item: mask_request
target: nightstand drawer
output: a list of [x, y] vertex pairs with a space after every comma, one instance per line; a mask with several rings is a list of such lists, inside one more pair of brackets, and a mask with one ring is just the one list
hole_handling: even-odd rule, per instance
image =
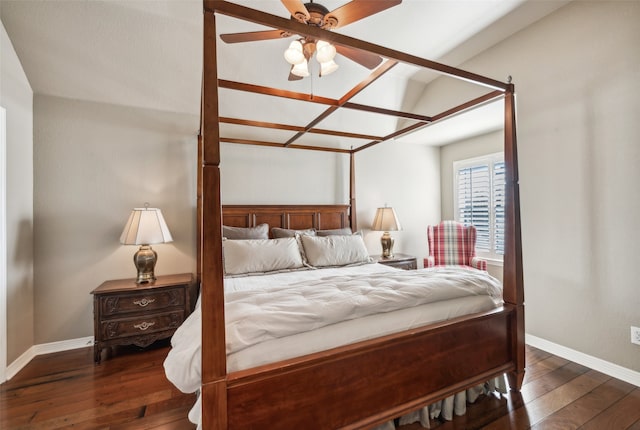
[[391, 264], [387, 264], [393, 267], [405, 270], [413, 270], [417, 269], [417, 264], [415, 260], [416, 259], [409, 261], [403, 261], [395, 262]]
[[128, 294], [126, 295], [122, 294], [113, 296], [101, 296], [99, 306], [103, 317], [134, 312], [138, 312], [142, 310], [149, 312], [156, 310], [161, 310], [176, 306], [183, 307], [185, 302], [185, 292], [184, 288], [172, 288], [167, 289]]
[[415, 256], [408, 255], [404, 254], [395, 254], [394, 256], [389, 258], [385, 258], [379, 255], [373, 257], [378, 263], [382, 264], [396, 268], [406, 270], [413, 270], [417, 269], [417, 260]]
[[184, 321], [184, 311], [181, 310], [172, 312], [155, 314], [149, 314], [132, 318], [116, 319], [101, 322], [101, 339], [107, 340], [136, 335], [147, 335], [153, 333], [176, 329]]

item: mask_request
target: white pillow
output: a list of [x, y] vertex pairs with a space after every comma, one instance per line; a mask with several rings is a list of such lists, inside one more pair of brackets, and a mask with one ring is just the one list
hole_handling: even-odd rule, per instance
[[308, 263], [312, 266], [316, 267], [333, 266], [341, 266], [359, 263], [367, 263], [371, 261], [367, 250], [361, 235], [335, 235], [323, 237], [317, 236], [303, 236], [300, 237]]
[[302, 257], [296, 239], [292, 238], [270, 239], [242, 240], [225, 240], [222, 242], [223, 246], [225, 273], [227, 275], [235, 275], [262, 272], [268, 272], [289, 269], [297, 269], [303, 267]]

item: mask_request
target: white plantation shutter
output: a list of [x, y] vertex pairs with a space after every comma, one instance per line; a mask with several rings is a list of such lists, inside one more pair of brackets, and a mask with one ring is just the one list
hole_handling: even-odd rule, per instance
[[456, 220], [466, 225], [474, 225], [477, 231], [476, 248], [478, 254], [486, 257], [500, 259], [504, 252], [504, 219], [505, 187], [504, 183], [505, 173], [505, 166], [502, 153], [489, 156], [454, 162], [454, 194], [455, 216]]
[[475, 225], [477, 233], [476, 249], [482, 249], [488, 251], [490, 247], [490, 212], [491, 182], [489, 172], [489, 165], [479, 165], [458, 169], [458, 221], [466, 225]]

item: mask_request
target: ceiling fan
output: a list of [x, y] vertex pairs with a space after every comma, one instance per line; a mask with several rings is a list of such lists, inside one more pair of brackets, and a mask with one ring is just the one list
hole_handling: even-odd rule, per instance
[[[374, 69], [383, 61], [380, 56], [353, 48], [333, 45], [324, 41], [302, 36], [290, 43], [285, 53], [285, 58], [291, 65], [289, 80], [298, 80], [309, 75], [308, 68], [308, 60], [315, 53], [320, 66], [320, 76], [326, 75], [338, 69], [337, 65], [332, 58], [338, 53], [367, 68]], [[291, 14], [291, 19], [312, 26], [328, 30], [339, 28], [387, 9], [400, 4], [403, 0], [353, 0], [331, 11], [322, 5], [312, 1], [303, 4], [301, 0], [280, 0]], [[284, 38], [294, 36], [294, 34], [281, 30], [268, 30], [264, 31], [223, 34], [219, 36], [225, 43], [236, 43]]]

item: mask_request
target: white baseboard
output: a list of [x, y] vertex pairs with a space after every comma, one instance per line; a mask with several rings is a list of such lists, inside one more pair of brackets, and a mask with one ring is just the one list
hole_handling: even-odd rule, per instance
[[563, 346], [535, 336], [529, 334], [525, 334], [525, 342], [530, 345], [537, 348], [582, 365], [610, 376], [640, 387], [640, 372], [635, 371], [618, 365]]
[[6, 380], [10, 380], [14, 376], [34, 358], [39, 355], [52, 353], [93, 346], [94, 342], [94, 336], [90, 336], [88, 337], [80, 338], [42, 344], [34, 345], [31, 347], [15, 360], [7, 367], [5, 374]]

